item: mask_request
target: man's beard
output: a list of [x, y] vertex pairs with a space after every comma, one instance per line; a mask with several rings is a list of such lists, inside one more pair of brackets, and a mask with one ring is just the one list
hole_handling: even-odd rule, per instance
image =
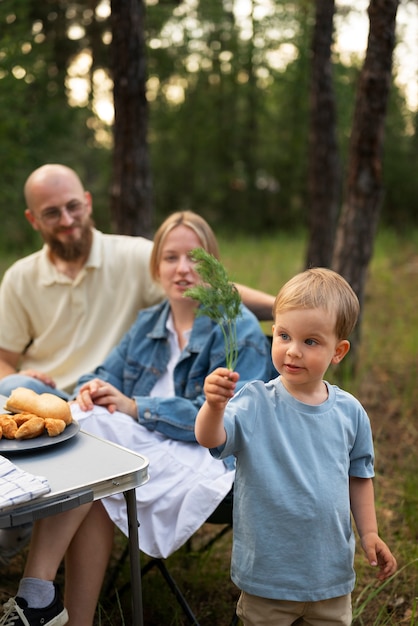
[[81, 226], [81, 237], [76, 241], [63, 243], [52, 235], [48, 235], [44, 234], [45, 243], [47, 243], [53, 256], [65, 261], [75, 261], [81, 258], [87, 259], [91, 247], [92, 239], [92, 229], [94, 225], [93, 221], [88, 217]]

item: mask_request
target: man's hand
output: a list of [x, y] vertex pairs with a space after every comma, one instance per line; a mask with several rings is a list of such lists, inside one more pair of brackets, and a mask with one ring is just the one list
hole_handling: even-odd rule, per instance
[[28, 369], [26, 370], [21, 370], [17, 373], [24, 376], [32, 377], [39, 380], [45, 384], [52, 387], [52, 388], [56, 388], [56, 384], [54, 380], [49, 376], [43, 373], [36, 370]]

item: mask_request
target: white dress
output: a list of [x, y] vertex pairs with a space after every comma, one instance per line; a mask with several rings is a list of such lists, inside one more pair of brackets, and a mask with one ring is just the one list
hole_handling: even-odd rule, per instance
[[[235, 471], [226, 469], [225, 465], [211, 456], [208, 450], [195, 443], [184, 442], [170, 439], [155, 431], [150, 431], [129, 416], [120, 412], [110, 413], [103, 407], [95, 406], [92, 411], [82, 413], [77, 404], [71, 404], [73, 418], [77, 420], [83, 430], [118, 444], [146, 456], [149, 460], [149, 472], [150, 480], [136, 490], [137, 508], [139, 524], [139, 544], [142, 551], [152, 557], [166, 558], [186, 542], [207, 519], [230, 490], [234, 482]], [[123, 533], [128, 536], [126, 505], [123, 494], [116, 494], [102, 500], [110, 517]], [[163, 396], [164, 383], [160, 380], [153, 394]], [[177, 349], [172, 352], [172, 361], [178, 360]], [[171, 387], [168, 383], [166, 390]]]

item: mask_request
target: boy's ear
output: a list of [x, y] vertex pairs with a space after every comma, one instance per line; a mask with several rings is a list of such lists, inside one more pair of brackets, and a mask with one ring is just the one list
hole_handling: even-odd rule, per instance
[[336, 346], [334, 355], [331, 361], [331, 363], [335, 365], [336, 364], [340, 363], [349, 351], [350, 349], [350, 342], [347, 340], [342, 340], [338, 342]]

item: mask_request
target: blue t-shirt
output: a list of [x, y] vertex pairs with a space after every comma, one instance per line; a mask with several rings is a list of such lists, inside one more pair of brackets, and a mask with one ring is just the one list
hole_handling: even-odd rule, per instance
[[246, 384], [228, 403], [225, 414], [226, 444], [210, 452], [220, 459], [232, 454], [237, 460], [234, 494], [233, 542], [231, 578], [240, 589], [261, 597], [298, 601], [317, 601], [349, 594], [354, 587], [355, 577], [353, 566], [355, 542], [351, 521], [349, 494], [349, 476], [368, 478], [373, 477], [373, 444], [369, 419], [363, 407], [351, 394], [327, 383], [329, 398], [320, 405], [307, 405], [288, 394], [279, 377], [267, 383], [257, 381]]

